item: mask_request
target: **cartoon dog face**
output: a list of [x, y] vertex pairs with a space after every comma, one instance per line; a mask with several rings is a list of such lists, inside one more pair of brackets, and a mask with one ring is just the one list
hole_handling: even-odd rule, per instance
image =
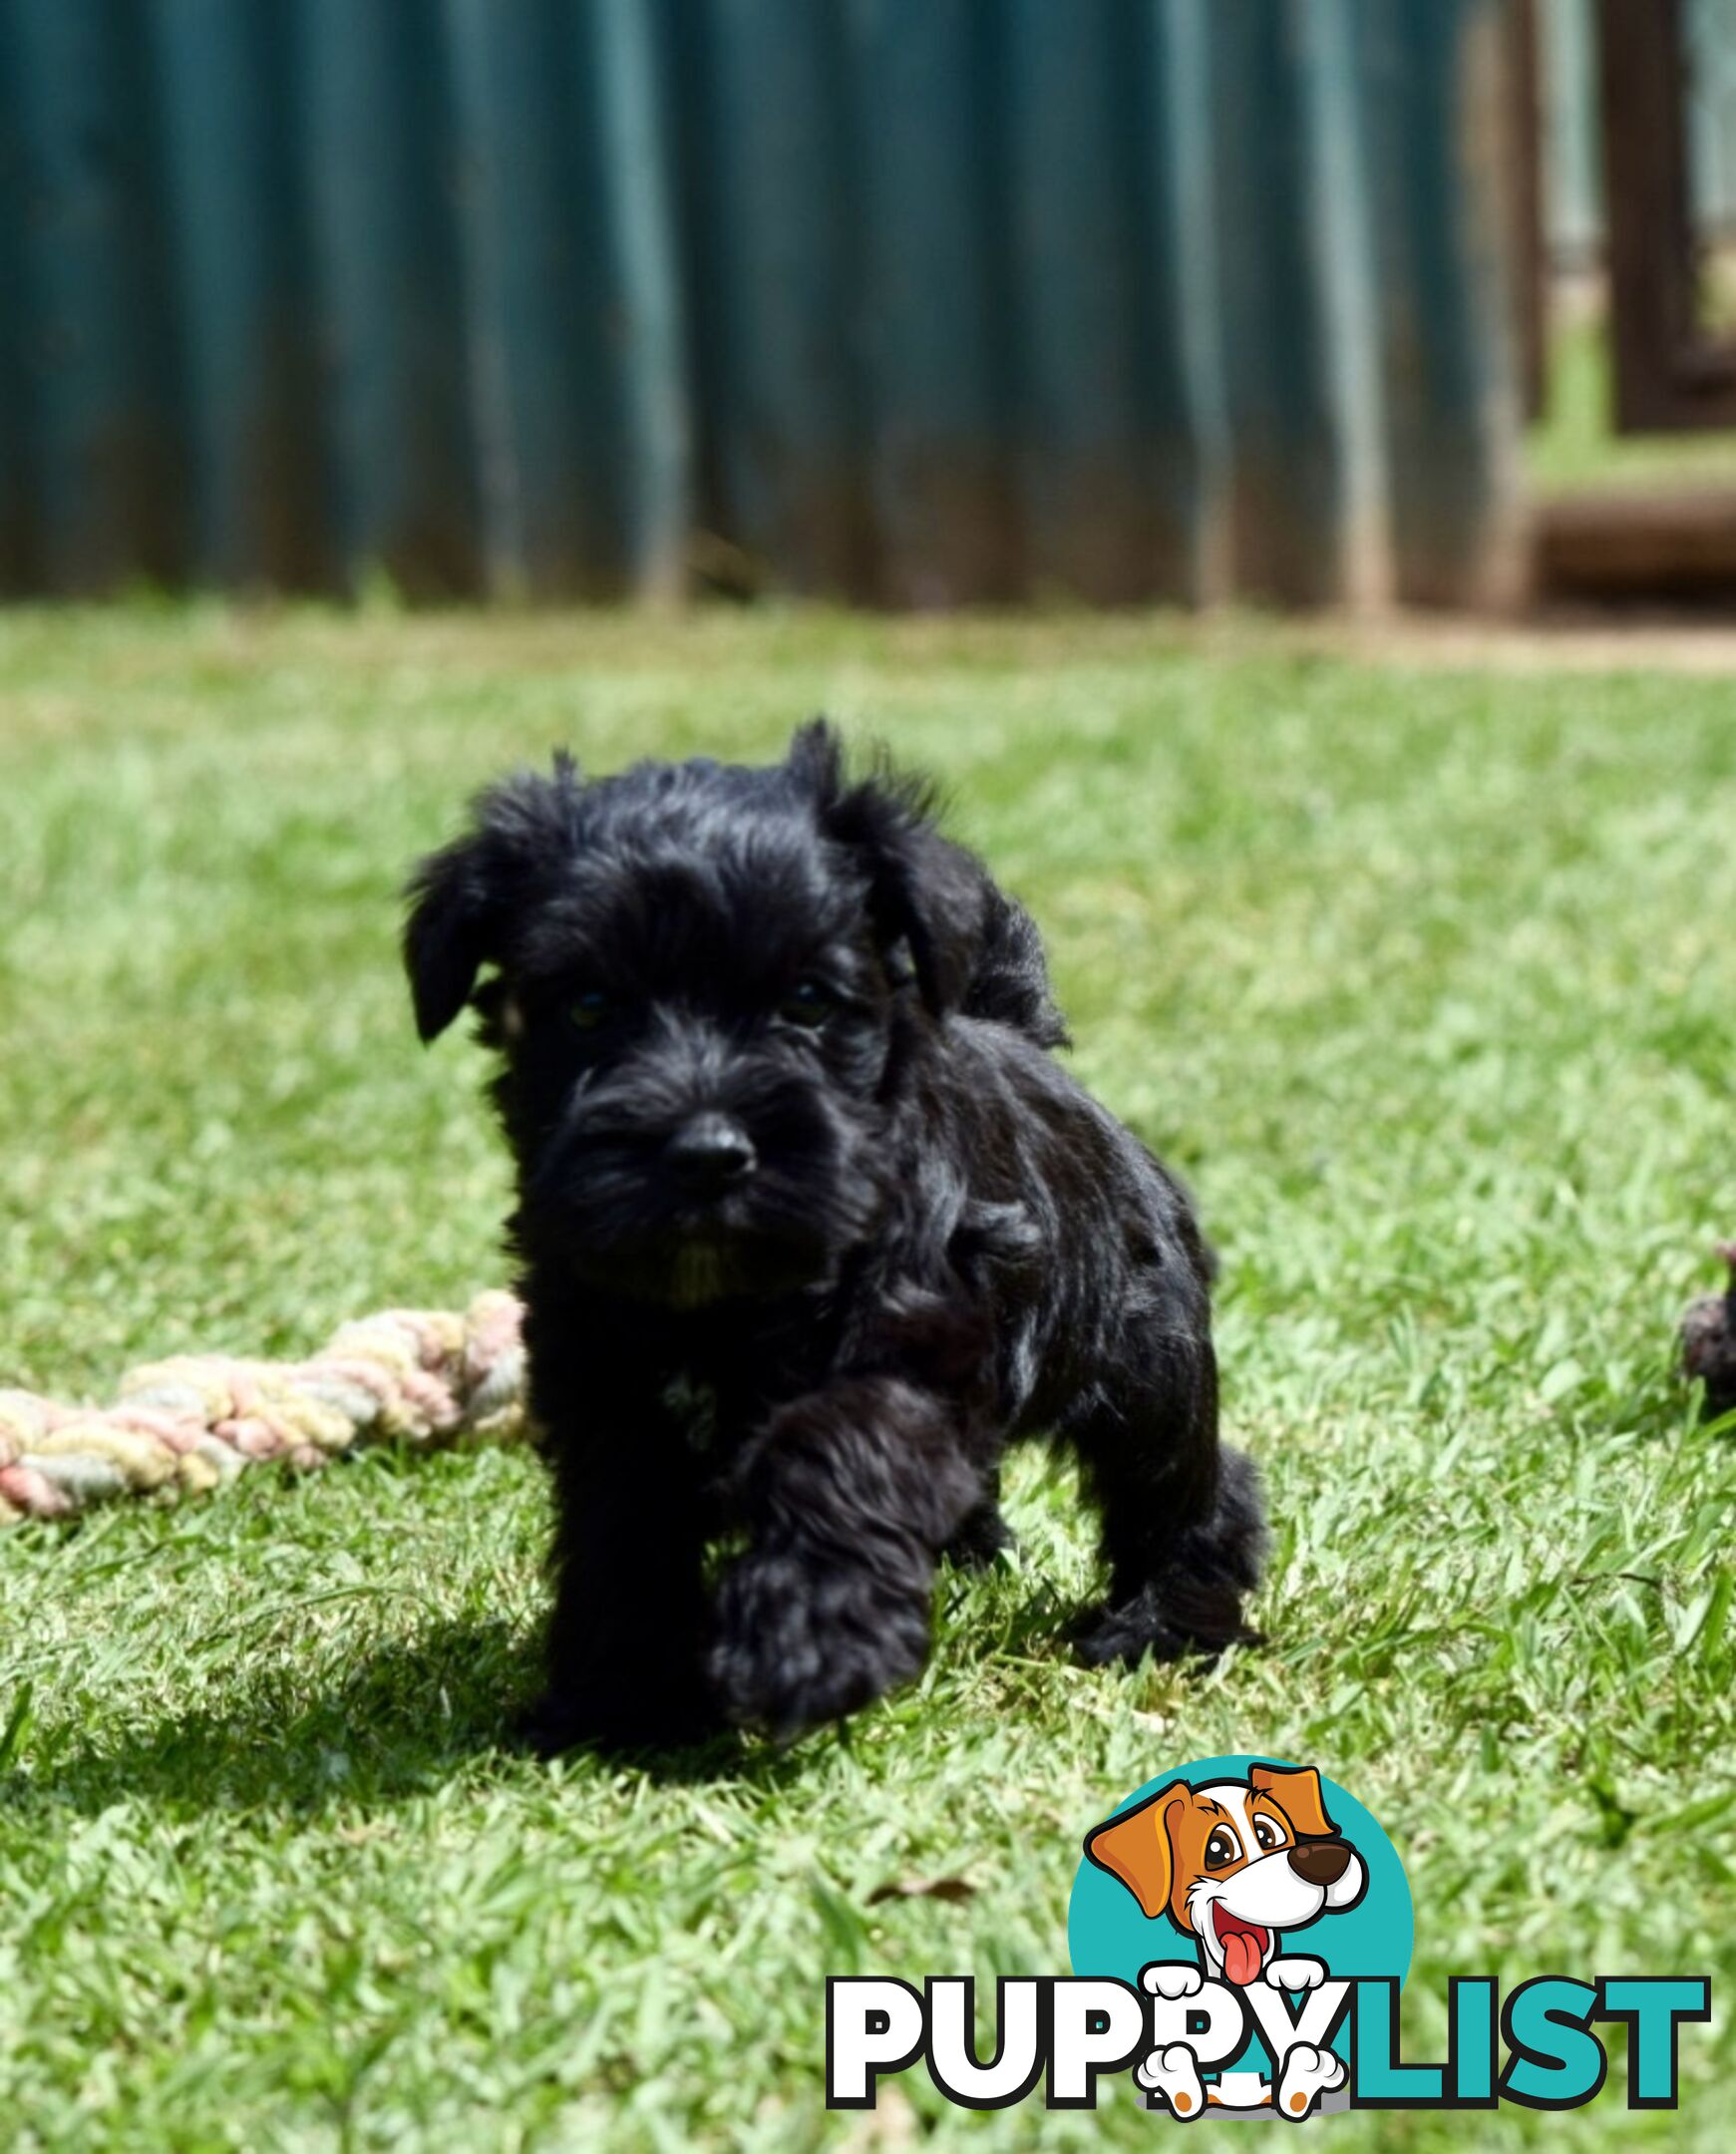
[[1094, 1829], [1084, 1844], [1087, 1857], [1130, 1889], [1149, 1919], [1167, 1914], [1177, 1929], [1199, 1940], [1209, 1976], [1244, 1986], [1258, 1978], [1276, 1952], [1279, 1932], [1305, 1926], [1324, 1913], [1346, 1910], [1360, 1900], [1367, 1882], [1364, 1864], [1326, 1816], [1318, 1771], [1255, 1764], [1244, 1781], [1224, 1781], [1194, 1788], [1181, 1781]]

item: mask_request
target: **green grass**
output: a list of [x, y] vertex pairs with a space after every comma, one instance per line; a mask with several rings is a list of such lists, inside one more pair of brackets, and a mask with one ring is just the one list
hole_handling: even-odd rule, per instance
[[[1727, 2144], [1736, 1949], [1736, 1674], [1730, 1629], [1732, 1441], [1699, 1428], [1672, 1368], [1673, 1323], [1732, 1216], [1736, 740], [1727, 685], [1674, 678], [1382, 670], [1145, 622], [871, 623], [768, 614], [672, 621], [238, 618], [216, 611], [0, 617], [0, 1381], [97, 1394], [128, 1360], [189, 1345], [299, 1350], [345, 1316], [400, 1299], [453, 1304], [497, 1277], [505, 1179], [467, 1045], [416, 1048], [395, 963], [396, 885], [484, 776], [565, 740], [597, 769], [649, 751], [764, 755], [819, 704], [944, 774], [958, 821], [1044, 921], [1085, 1080], [1192, 1177], [1224, 1260], [1219, 1315], [1227, 1426], [1265, 1468], [1278, 1541], [1258, 1615], [1272, 1641], [1204, 1679], [1075, 1669], [1053, 1640], [1091, 1572], [1072, 1492], [1033, 1457], [1013, 1482], [1019, 1570], [945, 1585], [928, 1677], [837, 1735], [664, 1776], [577, 1760], [547, 1771], [501, 1748], [504, 1712], [530, 1681], [545, 1498], [529, 1456], [366, 1457], [298, 1483], [261, 1471], [227, 1497], [0, 1537], [0, 2118], [25, 2147], [727, 2147], [1147, 2144], [1158, 2124], [1119, 2099], [1096, 2117], [953, 2113], [911, 2076], [872, 2119], [826, 2117], [819, 2094], [826, 1973], [1065, 1973], [1065, 1900], [1084, 1829], [1152, 1772], [1225, 1749], [1315, 1760], [1375, 1810], [1409, 1865], [1420, 1926], [1404, 2031], [1413, 2056], [1440, 2053], [1448, 1973], [1712, 1973], [1716, 2025], [1683, 2033], [1684, 2114], [1628, 2115], [1618, 2089], [1570, 2117], [1354, 2115], [1325, 2126], [1335, 2146]], [[972, 1898], [869, 1900], [888, 1881], [963, 1876]]]
[[1657, 486], [1730, 486], [1736, 483], [1736, 430], [1620, 436], [1613, 432], [1608, 337], [1602, 323], [1584, 319], [1560, 328], [1555, 336], [1550, 366], [1548, 407], [1527, 441], [1527, 467], [1531, 480], [1548, 495]]

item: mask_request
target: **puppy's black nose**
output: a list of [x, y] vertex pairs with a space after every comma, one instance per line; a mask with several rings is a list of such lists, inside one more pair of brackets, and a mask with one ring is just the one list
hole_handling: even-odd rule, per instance
[[726, 1115], [705, 1112], [683, 1125], [667, 1142], [665, 1157], [672, 1173], [682, 1186], [697, 1193], [718, 1193], [746, 1179], [757, 1164], [757, 1153], [747, 1133]]
[[1301, 1841], [1289, 1851], [1288, 1861], [1292, 1870], [1306, 1882], [1321, 1887], [1329, 1886], [1343, 1875], [1350, 1861], [1350, 1849], [1341, 1841], [1331, 1840]]

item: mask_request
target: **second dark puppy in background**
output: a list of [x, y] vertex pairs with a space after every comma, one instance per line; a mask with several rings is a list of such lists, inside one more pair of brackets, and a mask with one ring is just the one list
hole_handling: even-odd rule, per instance
[[[433, 1039], [474, 999], [502, 1063], [493, 1092], [517, 1161], [519, 1205], [511, 1226], [525, 1305], [532, 1405], [546, 1432], [559, 1512], [546, 1688], [526, 1731], [539, 1746], [674, 1739], [722, 1718], [783, 1734], [848, 1713], [919, 1671], [928, 1648], [933, 1572], [941, 1556], [981, 1562], [1003, 1544], [997, 1468], [1009, 1438], [1044, 1430], [1073, 1447], [1100, 1517], [1108, 1596], [1079, 1625], [1079, 1651], [1092, 1662], [1215, 1651], [1245, 1636], [1240, 1596], [1255, 1584], [1264, 1537], [1251, 1467], [1219, 1445], [1207, 1253], [1181, 1187], [1054, 1059], [1065, 1038], [1034, 925], [973, 857], [938, 833], [924, 786], [882, 773], [852, 780], [832, 730], [817, 721], [774, 768], [648, 764], [587, 784], [570, 768], [510, 778], [477, 801], [472, 829], [418, 871], [405, 946], [421, 1034]], [[708, 1554], [722, 1541], [726, 1561], [708, 1593]]]

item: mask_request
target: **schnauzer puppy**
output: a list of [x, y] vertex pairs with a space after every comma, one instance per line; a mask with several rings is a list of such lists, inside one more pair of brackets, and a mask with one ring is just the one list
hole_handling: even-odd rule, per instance
[[1705, 1379], [1705, 1407], [1709, 1416], [1718, 1417], [1736, 1409], [1736, 1240], [1719, 1245], [1716, 1253], [1729, 1268], [1729, 1283], [1724, 1292], [1698, 1298], [1685, 1313], [1682, 1326], [1683, 1361], [1687, 1375]]
[[492, 1091], [517, 1162], [518, 1207], [509, 1231], [521, 1270], [532, 1409], [545, 1434], [558, 1512], [546, 1690], [524, 1728], [537, 1747], [675, 1740], [724, 1719], [783, 1735], [845, 1715], [919, 1672], [938, 1561], [987, 1562], [1007, 1540], [998, 1507], [998, 1462], [1010, 1438], [1043, 1430], [1072, 1446], [1100, 1518], [1109, 1594], [1078, 1633], [1088, 1662], [1211, 1653], [1246, 1636], [1239, 1598], [1256, 1583], [1264, 1538], [1251, 1466], [1218, 1444], [1207, 1251], [1180, 1186], [1054, 1059], [1066, 1038], [1033, 922], [935, 823], [925, 786], [887, 773], [852, 780], [832, 730], [816, 721], [774, 768], [645, 764], [588, 784], [561, 758], [550, 777], [515, 775], [478, 799], [470, 832], [423, 864], [412, 884], [406, 952], [420, 1034], [432, 1041], [472, 1002], [502, 1063]]

